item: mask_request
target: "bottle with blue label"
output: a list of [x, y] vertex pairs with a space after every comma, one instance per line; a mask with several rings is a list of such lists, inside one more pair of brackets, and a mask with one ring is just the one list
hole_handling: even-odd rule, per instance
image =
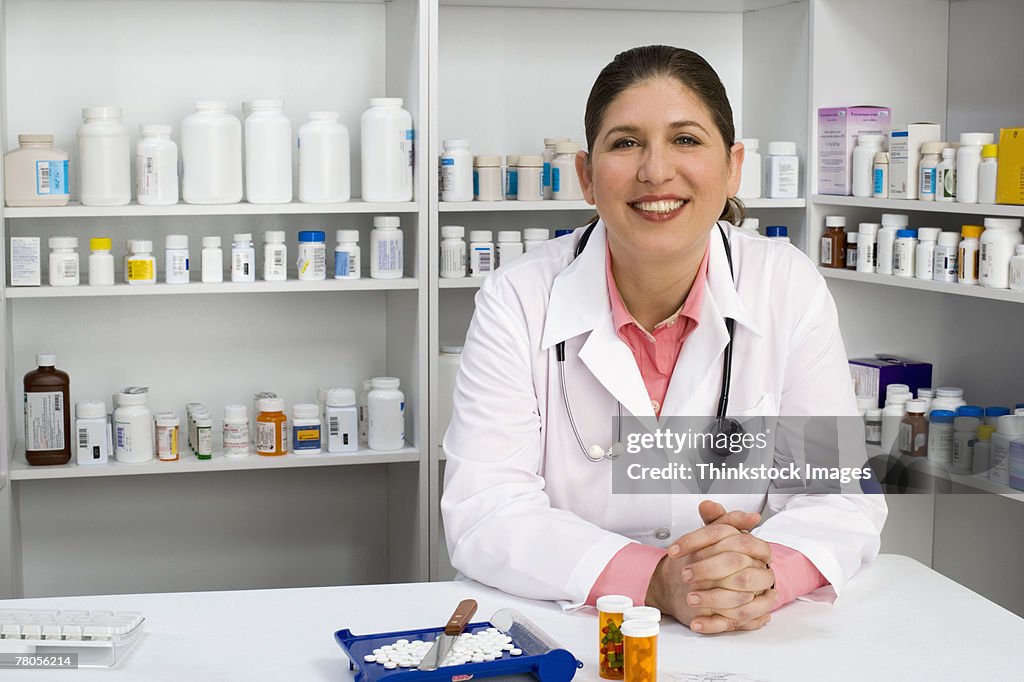
[[53, 134], [19, 134], [18, 138], [19, 148], [4, 155], [4, 196], [6, 205], [13, 207], [48, 206], [65, 206], [69, 201], [68, 153], [53, 147]]

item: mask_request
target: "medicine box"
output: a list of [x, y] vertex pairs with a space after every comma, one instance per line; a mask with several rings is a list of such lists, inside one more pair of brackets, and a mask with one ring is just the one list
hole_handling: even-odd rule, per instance
[[10, 237], [10, 286], [41, 286], [41, 249], [39, 237]]
[[876, 399], [878, 407], [884, 407], [886, 388], [889, 384], [907, 384], [915, 397], [919, 388], [930, 388], [932, 379], [932, 364], [924, 362], [880, 354], [873, 358], [849, 359], [850, 369], [855, 388], [855, 392], [858, 397], [871, 397]]
[[919, 168], [921, 157], [920, 147], [924, 142], [941, 141], [941, 127], [939, 123], [923, 122], [915, 122], [907, 125], [905, 129], [894, 130], [890, 133], [889, 148], [890, 157], [889, 174], [889, 199], [918, 199]]
[[891, 128], [890, 109], [886, 107], [860, 105], [844, 107], [818, 108], [818, 194], [852, 195], [852, 154], [859, 134], [880, 134], [888, 136]]
[[996, 204], [1007, 204], [1024, 205], [1024, 128], [1005, 128], [1000, 130], [998, 153]]

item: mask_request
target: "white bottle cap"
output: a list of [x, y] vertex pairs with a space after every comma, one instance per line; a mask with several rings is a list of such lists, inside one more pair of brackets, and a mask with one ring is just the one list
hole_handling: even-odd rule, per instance
[[857, 244], [859, 240], [859, 233], [855, 231], [847, 232], [847, 244]]
[[944, 246], [951, 246], [955, 247], [958, 246], [960, 239], [960, 235], [958, 232], [944, 231], [940, 233], [938, 240], [938, 244]]
[[403, 98], [390, 98], [384, 97], [382, 98], [372, 98], [368, 101], [371, 107], [401, 107], [403, 104]]
[[632, 620], [623, 622], [620, 628], [621, 634], [625, 637], [641, 638], [658, 636], [660, 629], [659, 623], [647, 620]]
[[96, 400], [79, 401], [76, 405], [76, 416], [81, 419], [102, 418], [106, 416], [105, 402]]
[[293, 405], [293, 412], [295, 419], [313, 419], [318, 417], [319, 411], [319, 407], [317, 404], [307, 403], [299, 403]]
[[845, 227], [846, 223], [845, 216], [825, 216], [825, 223], [826, 227]]
[[233, 236], [233, 242], [252, 242], [252, 233], [235, 233]]
[[460, 138], [456, 139], [452, 139], [444, 140], [442, 144], [445, 149], [461, 149], [465, 148], [467, 149], [471, 146], [469, 140]]
[[165, 236], [165, 249], [188, 249], [188, 235], [182, 235], [175, 234]]
[[997, 418], [996, 425], [996, 432], [1002, 435], [1015, 436], [1024, 435], [1024, 417], [1016, 415], [1004, 415]]
[[172, 426], [180, 426], [180, 420], [177, 414], [173, 412], [159, 412], [153, 415], [157, 426], [171, 427]]
[[19, 134], [17, 137], [19, 145], [32, 144], [47, 144], [52, 145], [54, 141], [54, 136], [51, 134]]
[[758, 218], [753, 218], [749, 217], [745, 218], [740, 227], [750, 230], [754, 232], [758, 232], [760, 222]]
[[284, 408], [284, 401], [280, 398], [262, 398], [257, 403], [257, 408], [260, 413], [269, 412], [282, 412]]
[[886, 139], [886, 135], [865, 133], [857, 135], [857, 146], [881, 146]]
[[875, 235], [879, 229], [880, 225], [876, 223], [860, 223], [858, 228], [858, 232], [863, 235]]
[[506, 165], [509, 167], [517, 167], [519, 159], [519, 154], [510, 154], [506, 156]]
[[338, 111], [316, 111], [312, 112], [309, 112], [308, 117], [311, 120], [320, 120], [337, 121], [340, 117]]
[[134, 406], [145, 405], [147, 402], [147, 393], [133, 393], [122, 391], [117, 397], [118, 406]]
[[400, 225], [400, 218], [397, 216], [375, 216], [373, 219], [373, 226], [376, 228], [398, 228]]
[[372, 389], [397, 389], [400, 385], [400, 379], [393, 377], [374, 377], [372, 380]]
[[246, 406], [238, 404], [232, 404], [224, 406], [224, 421], [245, 421], [248, 417]]
[[771, 141], [768, 146], [768, 154], [778, 156], [792, 156], [796, 155], [796, 146], [795, 142], [785, 141]]
[[889, 152], [880, 151], [875, 154], [873, 159], [873, 163], [878, 164], [889, 164], [890, 160], [890, 156]]
[[251, 101], [250, 105], [250, 111], [263, 110], [268, 110], [283, 109], [284, 103], [282, 99], [259, 99]]
[[981, 132], [969, 132], [960, 134], [960, 146], [981, 146], [994, 143], [994, 134]]
[[122, 111], [121, 107], [111, 106], [96, 106], [92, 107], [87, 107], [82, 109], [82, 118], [86, 120], [95, 119], [115, 119], [119, 120], [122, 116]]
[[941, 141], [930, 141], [922, 143], [921, 150], [922, 155], [929, 155], [927, 154], [939, 155], [946, 146], [946, 143]]
[[904, 405], [912, 399], [912, 395], [908, 392], [906, 393], [895, 393], [887, 396], [886, 403], [887, 406], [894, 405]]
[[194, 422], [197, 427], [212, 427], [212, 418], [207, 412], [206, 414], [196, 415], [194, 417]]
[[159, 136], [164, 135], [170, 135], [172, 131], [172, 127], [170, 125], [160, 124], [144, 124], [140, 126], [140, 134], [145, 137]]
[[441, 234], [442, 238], [450, 238], [459, 239], [463, 238], [465, 234], [465, 230], [464, 226], [454, 225], [446, 225], [441, 227]]
[[928, 406], [927, 402], [923, 400], [908, 400], [906, 403], [906, 408], [907, 412], [914, 412], [923, 414]]
[[741, 138], [736, 141], [743, 144], [746, 151], [757, 151], [759, 148], [759, 138]]
[[856, 398], [858, 409], [865, 410], [870, 409], [877, 406], [877, 400], [875, 397], [865, 396], [859, 396]]
[[457, 345], [439, 345], [439, 353], [447, 355], [461, 355], [465, 346]]
[[206, 236], [202, 238], [202, 248], [221, 248], [221, 238], [218, 236]]
[[655, 607], [645, 606], [634, 606], [624, 612], [623, 617], [624, 621], [628, 621], [643, 620], [653, 622], [659, 622], [661, 618], [661, 611]]
[[936, 392], [936, 396], [942, 398], [962, 398], [964, 394], [963, 389], [958, 387], [939, 387]]
[[359, 231], [350, 229], [340, 229], [336, 231], [336, 241], [339, 243], [359, 243]]
[[282, 230], [269, 230], [264, 232], [264, 241], [267, 243], [284, 243], [286, 240], [286, 233]]
[[902, 214], [883, 213], [881, 217], [881, 226], [905, 227], [909, 225], [909, 216]]
[[501, 159], [500, 155], [481, 155], [479, 156], [475, 156], [473, 165], [476, 167], [501, 167]]
[[866, 418], [875, 419], [880, 419], [883, 411], [879, 408], [871, 408], [866, 411], [865, 416]]
[[984, 227], [987, 229], [1011, 229], [1020, 230], [1022, 222], [1020, 218], [1004, 218], [986, 217], [984, 220]]
[[521, 232], [514, 230], [507, 231], [503, 230], [498, 232], [498, 243], [521, 242]]
[[533, 241], [545, 241], [549, 239], [550, 235], [549, 230], [542, 228], [527, 228], [522, 231], [523, 239]]
[[345, 407], [354, 405], [356, 401], [355, 392], [349, 388], [333, 388], [328, 390], [326, 401], [326, 405], [332, 407]]
[[74, 237], [50, 237], [48, 240], [48, 246], [52, 249], [77, 249], [78, 245], [78, 238]]
[[957, 149], [953, 147], [947, 147], [942, 150], [942, 159], [946, 160], [947, 159], [953, 159], [956, 157]]
[[544, 137], [544, 147], [554, 147], [557, 143], [567, 142], [572, 139], [568, 137]]
[[600, 611], [606, 613], [623, 613], [628, 609], [633, 608], [633, 602], [630, 597], [619, 595], [605, 595], [597, 599], [596, 604], [596, 608]]
[[918, 399], [924, 399], [926, 398], [931, 399], [935, 397], [935, 391], [931, 388], [919, 388], [917, 392]]
[[576, 154], [579, 150], [579, 146], [577, 143], [570, 141], [560, 142], [555, 144], [555, 154]]
[[905, 384], [897, 383], [889, 383], [886, 388], [886, 395], [887, 397], [894, 394], [901, 393], [910, 393], [909, 385]]
[[137, 254], [150, 253], [153, 249], [151, 240], [133, 240], [130, 249], [132, 254]]
[[532, 155], [528, 154], [519, 156], [517, 166], [520, 167], [542, 167], [544, 162], [542, 155]]
[[928, 241], [931, 242], [935, 242], [942, 231], [941, 228], [933, 227], [922, 227], [918, 229], [918, 239], [922, 242]]
[[471, 243], [483, 242], [488, 243], [492, 241], [492, 231], [488, 230], [472, 230], [469, 234]]
[[227, 102], [216, 100], [201, 100], [194, 103], [194, 108], [198, 111], [226, 111], [227, 107]]

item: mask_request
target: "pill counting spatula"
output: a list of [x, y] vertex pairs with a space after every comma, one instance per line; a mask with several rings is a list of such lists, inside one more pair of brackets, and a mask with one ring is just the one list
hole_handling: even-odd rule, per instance
[[460, 602], [445, 626], [444, 631], [438, 635], [433, 645], [418, 665], [418, 669], [424, 671], [431, 671], [436, 670], [452, 648], [454, 641], [463, 631], [475, 613], [478, 605], [474, 599], [467, 599]]

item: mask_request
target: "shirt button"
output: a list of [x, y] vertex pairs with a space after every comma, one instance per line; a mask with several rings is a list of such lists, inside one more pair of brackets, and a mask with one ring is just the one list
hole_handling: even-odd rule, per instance
[[667, 323], [668, 328], [669, 327], [673, 327], [676, 323], [676, 320], [673, 320]]
[[652, 400], [651, 403], [654, 412], [657, 413], [660, 409], [660, 405], [658, 401], [656, 400]]
[[670, 533], [669, 529], [663, 528], [659, 528], [655, 530], [654, 536], [659, 540], [665, 540], [670, 537]]

